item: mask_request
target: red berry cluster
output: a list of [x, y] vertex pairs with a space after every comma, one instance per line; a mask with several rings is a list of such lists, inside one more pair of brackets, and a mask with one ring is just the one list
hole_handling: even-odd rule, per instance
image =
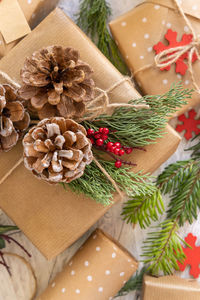
[[120, 142], [115, 142], [115, 143], [108, 141], [107, 143], [108, 137], [108, 136], [110, 132], [108, 128], [99, 128], [99, 130], [97, 131], [92, 130], [94, 129], [89, 128], [87, 131], [87, 136], [91, 141], [91, 143], [99, 149], [100, 149], [106, 152], [110, 153], [111, 156], [116, 159], [115, 164], [116, 167], [119, 168], [121, 167], [122, 163], [126, 163], [126, 162], [116, 158], [113, 154], [117, 155], [118, 156], [123, 156], [126, 152], [126, 154], [130, 154], [133, 150], [133, 148], [125, 146], [122, 146]]

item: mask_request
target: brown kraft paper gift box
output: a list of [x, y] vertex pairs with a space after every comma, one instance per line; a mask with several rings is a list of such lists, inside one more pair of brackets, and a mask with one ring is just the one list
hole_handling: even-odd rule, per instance
[[[7, 54], [20, 40], [24, 36], [29, 32], [26, 29], [19, 39], [19, 23], [23, 22], [23, 24], [28, 22], [31, 29], [32, 29], [36, 26], [55, 8], [59, 1], [60, 0], [34, 0], [30, 1], [26, 0], [5, 0], [0, 3], [2, 6], [5, 2], [6, 9], [5, 13], [7, 17], [4, 19], [6, 20], [0, 19], [0, 58]], [[10, 20], [12, 27], [11, 29], [14, 36], [11, 41], [7, 42], [4, 35], [1, 32], [2, 21], [6, 27], [10, 26]], [[9, 20], [7, 19], [9, 15]], [[22, 21], [23, 17], [25, 19]], [[14, 11], [14, 14], [11, 12]], [[1, 10], [1, 5], [0, 8]]]
[[[44, 182], [37, 179], [21, 164], [1, 185], [0, 190], [0, 206], [48, 259], [53, 258], [73, 243], [95, 223], [109, 208], [101, 205], [83, 195], [77, 195], [69, 190], [65, 191], [60, 185], [51, 186]], [[89, 64], [94, 70], [93, 78], [97, 86], [105, 90], [117, 82], [121, 81], [123, 77], [95, 46], [83, 33], [60, 9], [56, 9], [35, 29], [26, 37], [0, 61], [0, 70], [5, 72], [16, 81], [20, 83], [20, 77], [19, 72], [24, 62], [26, 56], [31, 55], [34, 51], [46, 46], [55, 44], [65, 46], [70, 46], [79, 50], [81, 55], [81, 59]], [[145, 172], [152, 172], [171, 156], [176, 149], [180, 141], [179, 135], [169, 126], [167, 126], [165, 136], [156, 141], [157, 143], [147, 147], [147, 152], [139, 151], [135, 151], [128, 158], [138, 164], [134, 171], [142, 170]], [[124, 81], [112, 91], [109, 95], [111, 102], [127, 102], [132, 99], [140, 97], [138, 93], [129, 82]], [[0, 179], [3, 178], [16, 163], [22, 155], [21, 142], [12, 151], [0, 154]], [[118, 197], [115, 197], [114, 202], [118, 201]]]
[[200, 285], [197, 281], [193, 280], [185, 279], [175, 276], [166, 276], [157, 278], [145, 275], [144, 277], [143, 284], [143, 295], [142, 300], [161, 300], [159, 299], [166, 300], [199, 300], [200, 298]]
[[[177, 10], [174, 0], [148, 0], [139, 5], [131, 11], [115, 20], [110, 23], [110, 28], [113, 35], [124, 58], [133, 75], [135, 73], [135, 78], [143, 94], [161, 94], [166, 92], [170, 87], [174, 83], [182, 81], [184, 88], [193, 88], [191, 76], [188, 70], [183, 76], [175, 72], [175, 64], [172, 65], [170, 71], [162, 71], [154, 64], [155, 52], [152, 47], [160, 41], [167, 45], [168, 43], [164, 37], [168, 29], [178, 32], [177, 40], [180, 41], [183, 34], [186, 33], [190, 33], [183, 18]], [[196, 0], [186, 0], [181, 1], [181, 5], [187, 17], [191, 23], [197, 35], [200, 34], [200, 3]], [[195, 91], [192, 96], [187, 105], [183, 106], [175, 115], [180, 114], [200, 103], [200, 95]], [[195, 78], [200, 88], [200, 61], [196, 61], [196, 62], [192, 64]], [[148, 65], [152, 65], [151, 67], [137, 73], [139, 69]]]
[[42, 295], [37, 298], [37, 300], [62, 300], [66, 299], [75, 300], [81, 299], [82, 300], [105, 300], [112, 299], [136, 270], [137, 270], [138, 264], [132, 255], [116, 241], [102, 231], [97, 229], [90, 237], [74, 256], [64, 268], [49, 285]]

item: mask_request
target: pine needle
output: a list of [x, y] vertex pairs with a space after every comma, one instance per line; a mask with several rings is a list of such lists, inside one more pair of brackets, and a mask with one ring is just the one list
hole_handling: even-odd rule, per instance
[[111, 9], [109, 5], [106, 0], [82, 0], [80, 4], [80, 12], [77, 19], [77, 23], [83, 30], [86, 34], [90, 36], [93, 41], [107, 58], [116, 66], [122, 74], [128, 74], [128, 70], [119, 52], [118, 48], [116, 44], [112, 38], [109, 32], [107, 25], [108, 20], [111, 14]]

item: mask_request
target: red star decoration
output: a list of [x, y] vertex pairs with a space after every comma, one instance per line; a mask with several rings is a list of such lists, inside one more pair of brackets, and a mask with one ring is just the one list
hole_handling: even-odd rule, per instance
[[196, 135], [200, 133], [200, 119], [195, 119], [195, 118], [197, 114], [194, 109], [193, 109], [188, 112], [188, 118], [183, 114], [178, 117], [178, 120], [182, 122], [182, 124], [177, 125], [176, 130], [176, 131], [181, 132], [185, 130], [185, 132], [184, 136], [188, 141], [191, 137], [192, 139], [192, 133], [193, 131]]
[[179, 267], [180, 271], [184, 271], [187, 265], [189, 265], [191, 266], [190, 271], [190, 276], [191, 274], [194, 278], [198, 278], [198, 277], [200, 274], [200, 270], [199, 266], [200, 262], [200, 246], [196, 246], [195, 244], [197, 239], [198, 238], [191, 233], [189, 233], [185, 239], [185, 242], [191, 246], [191, 248], [187, 247], [182, 247], [184, 253], [186, 257], [183, 263], [177, 262]]
[[[183, 46], [187, 45], [191, 43], [193, 39], [193, 35], [191, 34], [183, 34], [182, 38], [180, 42], [177, 41], [177, 32], [170, 29], [169, 29], [165, 35], [165, 39], [170, 43], [167, 45], [166, 45], [161, 42], [157, 43], [153, 48], [157, 54], [167, 49], [175, 48], [175, 47], [179, 46]], [[184, 76], [188, 68], [188, 65], [184, 62], [186, 61], [183, 60], [188, 59], [188, 52], [187, 52], [181, 56], [175, 63], [176, 65], [176, 70], [175, 68], [176, 73], [179, 73]], [[165, 70], [170, 70], [171, 66], [168, 66], [164, 68], [159, 69], [162, 71]], [[192, 62], [194, 62], [197, 60], [197, 56], [195, 53], [193, 56]]]

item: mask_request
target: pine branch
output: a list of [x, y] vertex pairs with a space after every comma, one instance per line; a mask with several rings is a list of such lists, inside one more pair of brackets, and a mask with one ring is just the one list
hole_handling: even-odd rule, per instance
[[146, 241], [144, 241], [143, 249], [143, 253], [142, 257], [146, 258], [142, 261], [146, 264], [150, 265], [148, 269], [149, 272], [154, 275], [158, 275], [161, 271], [165, 275], [172, 274], [174, 269], [176, 270], [180, 269], [178, 267], [177, 261], [182, 262], [185, 257], [181, 245], [181, 239], [177, 233], [179, 227], [176, 221], [168, 219], [155, 228], [156, 231], [150, 233]]
[[107, 58], [118, 68], [121, 73], [125, 74], [129, 73], [128, 72], [127, 68], [120, 54], [117, 46], [111, 36], [108, 29], [107, 24], [108, 19], [111, 14], [111, 9], [109, 5], [106, 0], [82, 0], [80, 4], [80, 12], [77, 19], [77, 24], [84, 30], [86, 34], [90, 36], [92, 40], [96, 43], [98, 47]]
[[144, 229], [145, 228], [151, 225], [151, 221], [157, 221], [159, 218], [159, 214], [162, 214], [164, 211], [164, 205], [162, 197], [160, 191], [153, 184], [153, 189], [154, 189], [152, 193], [149, 192], [149, 188], [147, 185], [147, 190], [145, 194], [143, 195], [136, 196], [132, 196], [130, 200], [126, 202], [123, 208], [123, 213], [122, 211], [123, 218], [127, 223], [131, 223], [130, 222], [134, 224], [139, 223], [140, 227]]
[[129, 108], [121, 107], [115, 110], [111, 116], [107, 115], [103, 115], [99, 117], [95, 120], [91, 122], [83, 122], [82, 125], [87, 128], [92, 128], [97, 129], [100, 127], [108, 127], [111, 132], [109, 135], [112, 141], [118, 141], [125, 145], [132, 147], [141, 147], [150, 144], [154, 143], [157, 138], [161, 137], [164, 133], [163, 131], [166, 126], [168, 121], [166, 117], [175, 112], [177, 107], [181, 107], [185, 103], [184, 99], [191, 97], [191, 90], [183, 90], [181, 85], [179, 83], [177, 86], [173, 86], [170, 91], [162, 96], [158, 95], [150, 96], [143, 97], [143, 98], [130, 101], [130, 103], [139, 104], [144, 104], [146, 100], [150, 107], [149, 111], [145, 109], [137, 110], [133, 108]]
[[133, 277], [127, 281], [123, 287], [119, 292], [116, 297], [123, 296], [124, 296], [133, 291], [139, 290], [142, 289], [143, 276], [147, 271], [145, 267], [143, 267], [140, 272], [137, 271], [134, 277]]

